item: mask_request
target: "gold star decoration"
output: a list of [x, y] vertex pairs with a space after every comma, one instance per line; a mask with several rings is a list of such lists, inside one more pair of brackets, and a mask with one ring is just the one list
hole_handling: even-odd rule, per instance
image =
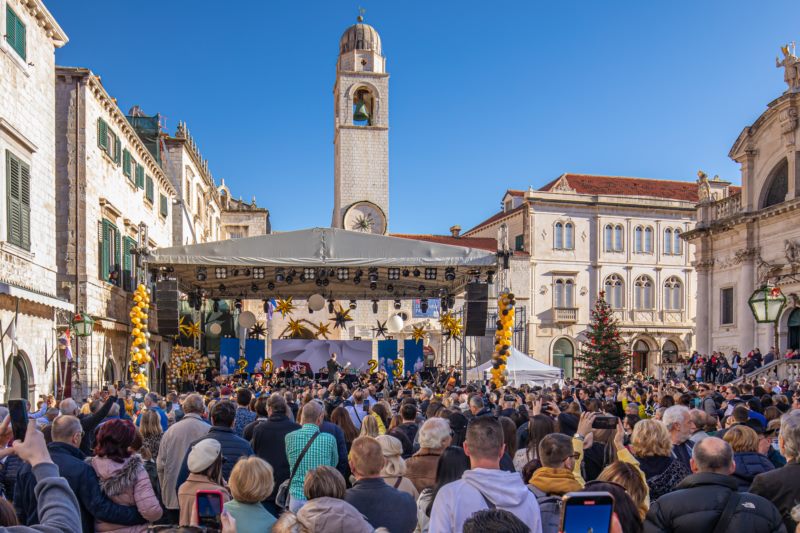
[[278, 299], [275, 309], [281, 313], [282, 317], [286, 318], [285, 317], [292, 314], [296, 307], [293, 302], [293, 298], [291, 296], [285, 299]]
[[192, 324], [191, 320], [187, 323], [185, 316], [181, 316], [179, 323], [179, 334], [187, 337], [190, 335], [189, 332]]
[[412, 339], [417, 343], [424, 340], [425, 336], [424, 325], [418, 326], [413, 326]]
[[451, 325], [454, 319], [450, 312], [446, 312], [441, 315], [439, 319], [439, 323], [444, 331], [451, 329]]
[[462, 328], [462, 323], [461, 318], [454, 318], [450, 320], [449, 327], [446, 333], [448, 339], [458, 338], [461, 336]]
[[316, 338], [323, 338], [327, 340], [330, 333], [330, 327], [328, 323], [321, 322], [317, 325], [315, 325], [316, 331]]
[[301, 338], [306, 339], [314, 339], [314, 333], [307, 327], [303, 323], [305, 319], [290, 319], [288, 324], [281, 334], [282, 337], [288, 332], [289, 334], [287, 337], [297, 339]]
[[199, 338], [201, 334], [201, 329], [199, 323], [195, 323], [189, 322], [186, 336], [194, 338]]
[[335, 312], [334, 321], [334, 329], [339, 328], [344, 329], [346, 326], [346, 322], [353, 320], [349, 313], [349, 308], [345, 309], [339, 304]]
[[371, 329], [375, 334], [375, 338], [382, 337], [386, 338], [386, 334], [388, 330], [386, 326], [386, 321], [382, 322], [380, 320], [376, 320], [377, 323], [377, 327]]
[[249, 333], [251, 338], [259, 339], [265, 336], [266, 332], [266, 328], [262, 322], [258, 322], [250, 328]]

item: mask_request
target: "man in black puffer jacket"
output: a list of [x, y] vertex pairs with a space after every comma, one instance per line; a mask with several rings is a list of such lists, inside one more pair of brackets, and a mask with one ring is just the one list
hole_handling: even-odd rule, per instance
[[673, 492], [664, 495], [651, 504], [644, 526], [645, 533], [667, 532], [680, 533], [714, 532], [731, 497], [739, 497], [738, 503], [730, 516], [730, 520], [722, 531], [757, 533], [785, 533], [786, 529], [777, 508], [769, 501], [753, 494], [737, 492], [737, 481], [729, 475], [735, 471], [732, 449], [728, 443], [716, 437], [708, 437], [694, 446], [691, 465], [694, 474], [685, 478]]

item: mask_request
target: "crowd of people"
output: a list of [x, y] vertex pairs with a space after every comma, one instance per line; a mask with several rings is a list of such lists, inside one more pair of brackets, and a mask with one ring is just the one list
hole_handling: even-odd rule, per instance
[[177, 531], [199, 526], [197, 491], [219, 492], [224, 503], [220, 526], [223, 532], [431, 532], [558, 532], [566, 493], [608, 491], [613, 497], [612, 532], [746, 531], [750, 533], [797, 531], [800, 518], [800, 436], [800, 383], [757, 380], [734, 385], [716, 380], [640, 379], [588, 382], [573, 379], [549, 386], [496, 387], [491, 384], [463, 384], [454, 368], [441, 379], [437, 372], [393, 382], [381, 373], [339, 381], [335, 366], [330, 379], [296, 381], [293, 376], [219, 376], [205, 379], [200, 391], [170, 392], [164, 397], [135, 387], [105, 387], [84, 400], [45, 398], [31, 413], [25, 440], [13, 440], [8, 415], [0, 426], [0, 531]]

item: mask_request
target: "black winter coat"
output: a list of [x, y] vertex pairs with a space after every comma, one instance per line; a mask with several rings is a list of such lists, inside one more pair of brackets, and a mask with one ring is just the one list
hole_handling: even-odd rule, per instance
[[767, 456], [757, 453], [749, 452], [734, 453], [734, 460], [736, 465], [736, 469], [733, 476], [738, 482], [738, 490], [741, 492], [747, 492], [752, 482], [756, 475], [773, 470], [774, 466]]
[[[736, 480], [730, 476], [713, 473], [698, 473], [685, 478], [673, 492], [664, 495], [652, 503], [645, 520], [644, 527], [645, 533], [655, 533], [659, 532], [682, 533], [712, 532], [721, 516], [729, 498], [736, 493], [738, 485]], [[786, 531], [779, 512], [772, 503], [762, 497], [747, 493], [739, 493], [741, 500], [733, 514], [726, 531], [753, 533], [785, 533]]]
[[800, 464], [796, 462], [791, 462], [780, 468], [758, 475], [750, 486], [750, 492], [767, 498], [777, 507], [783, 518], [787, 531], [794, 532], [797, 525], [791, 516], [792, 509], [798, 502], [798, 494], [800, 494]]
[[175, 487], [179, 487], [185, 482], [189, 475], [188, 464], [188, 456], [193, 445], [208, 438], [216, 439], [221, 445], [221, 452], [223, 457], [222, 474], [226, 482], [229, 478], [233, 467], [240, 457], [253, 455], [253, 451], [249, 443], [235, 434], [233, 429], [216, 426], [212, 426], [208, 433], [201, 438], [191, 443], [184, 457]]
[[255, 454], [273, 467], [274, 489], [267, 501], [273, 501], [281, 483], [289, 478], [289, 471], [290, 467], [287, 460], [285, 438], [288, 433], [300, 429], [300, 425], [292, 421], [285, 415], [273, 415], [266, 421], [261, 421], [254, 427], [251, 444]]

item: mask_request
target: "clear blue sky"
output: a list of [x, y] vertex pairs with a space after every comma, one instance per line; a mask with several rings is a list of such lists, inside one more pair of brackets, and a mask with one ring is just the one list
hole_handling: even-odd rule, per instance
[[57, 64], [88, 67], [102, 77], [105, 86], [125, 112], [134, 104], [167, 117], [170, 132], [179, 120], [186, 120], [217, 180], [224, 178], [234, 193], [269, 208], [276, 231], [330, 225], [333, 197], [332, 95], [339, 36], [355, 20], [358, 4], [367, 8], [366, 20], [380, 32], [390, 74], [390, 228], [391, 232], [444, 233], [456, 222], [466, 229], [497, 211], [504, 189], [538, 187], [564, 172], [575, 172], [694, 180], [698, 167], [738, 183], [738, 166], [726, 156], [736, 137], [785, 89], [782, 72], [773, 66], [781, 44], [800, 37], [800, 1], [686, 0], [668, 2], [604, 1], [440, 1], [315, 0], [226, 2], [143, 0], [122, 2], [48, 0], [47, 5], [71, 39], [56, 55]]

